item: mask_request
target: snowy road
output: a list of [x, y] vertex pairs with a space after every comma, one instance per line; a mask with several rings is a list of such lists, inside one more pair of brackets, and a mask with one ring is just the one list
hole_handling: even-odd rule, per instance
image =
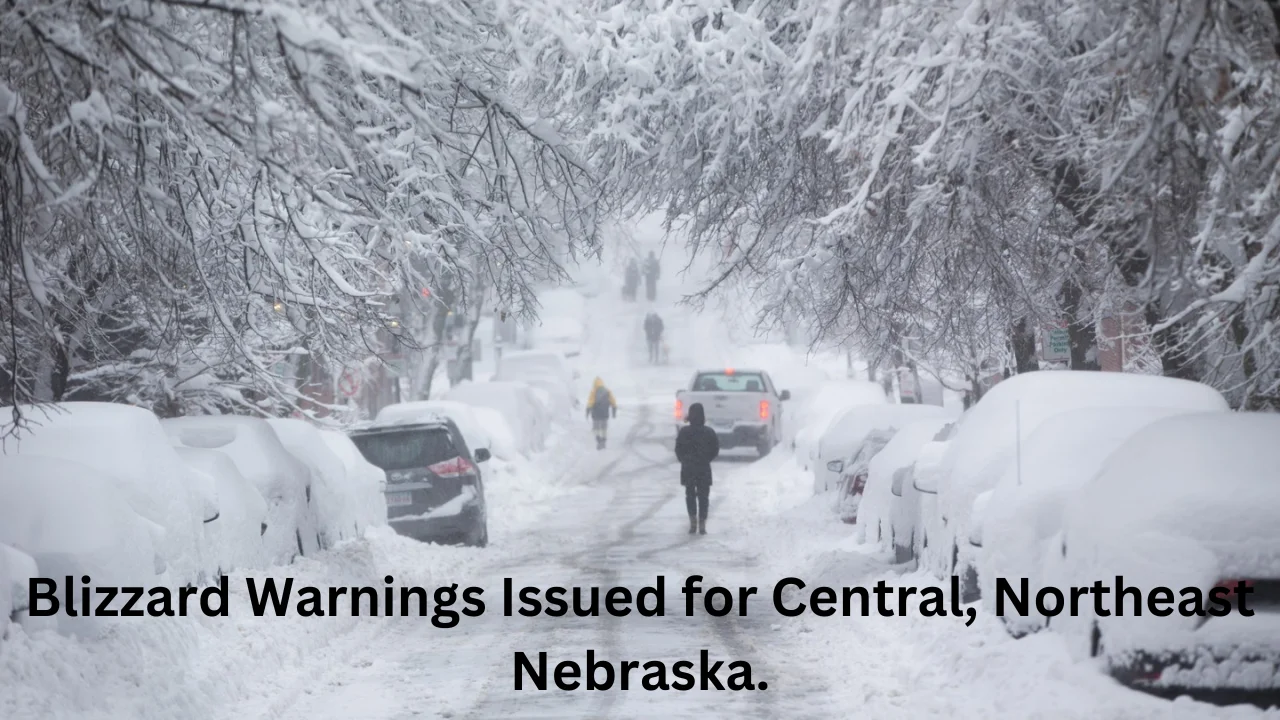
[[[669, 390], [686, 377], [685, 369], [636, 367], [613, 385], [622, 407], [610, 430], [611, 446], [602, 452], [587, 448], [587, 430], [566, 462], [577, 489], [560, 501], [537, 527], [517, 538], [497, 539], [469, 575], [449, 580], [485, 588], [486, 614], [451, 629], [436, 629], [425, 619], [381, 619], [382, 630], [318, 675], [300, 674], [294, 686], [282, 688], [274, 702], [231, 708], [225, 717], [270, 717], [305, 720], [323, 717], [400, 718], [427, 717], [484, 718], [819, 717], [825, 688], [806, 674], [787, 676], [788, 666], [773, 662], [768, 641], [776, 621], [767, 596], [752, 598], [748, 617], [713, 617], [698, 607], [694, 617], [685, 616], [681, 583], [688, 574], [704, 575], [704, 586], [735, 587], [754, 570], [756, 558], [718, 536], [714, 504], [708, 536], [688, 536], [683, 494], [672, 449]], [[584, 664], [588, 648], [601, 659], [674, 662], [685, 658], [697, 665], [703, 648], [717, 661], [745, 660], [751, 664], [753, 682], [765, 681], [768, 690], [647, 692], [639, 687], [643, 672], [632, 672], [630, 691], [514, 690], [514, 652], [523, 651], [536, 663], [539, 652], [547, 652], [549, 668], [566, 659]], [[658, 575], [665, 576], [665, 617], [596, 617], [502, 617], [502, 579], [512, 577], [516, 587], [626, 586], [634, 592], [655, 584]], [[614, 371], [625, 361], [632, 342], [620, 328], [615, 337], [596, 337], [594, 359], [611, 352]], [[721, 474], [747, 464], [731, 455], [721, 465]], [[808, 708], [811, 712], [782, 712], [783, 708]]]
[[[553, 454], [560, 493], [520, 509], [494, 502], [493, 543], [485, 551], [406, 544], [393, 554], [398, 579], [417, 563], [429, 569], [413, 583], [475, 585], [485, 588], [486, 613], [447, 630], [434, 627], [426, 618], [359, 619], [348, 634], [210, 716], [219, 720], [267, 717], [273, 720], [454, 718], [831, 718], [856, 714], [878, 718], [1255, 718], [1269, 715], [1248, 707], [1221, 708], [1181, 701], [1172, 704], [1123, 689], [1086, 664], [1072, 660], [1056, 636], [1013, 642], [990, 617], [967, 629], [962, 622], [922, 618], [780, 618], [771, 607], [770, 590], [780, 577], [795, 575], [814, 585], [869, 585], [880, 579], [932, 585], [933, 579], [909, 575], [851, 543], [847, 527], [835, 522], [824, 500], [810, 498], [809, 481], [782, 450], [762, 461], [732, 452], [717, 463], [708, 536], [690, 536], [672, 450], [671, 397], [695, 366], [751, 362], [753, 349], [734, 342], [716, 317], [662, 307], [672, 349], [671, 367], [646, 367], [638, 328], [645, 308], [605, 301], [594, 303], [589, 347], [580, 359], [582, 391], [597, 373], [612, 386], [621, 407], [608, 450], [596, 451], [584, 420]], [[549, 670], [565, 659], [584, 665], [589, 648], [606, 661], [692, 660], [705, 648], [714, 660], [750, 662], [754, 683], [768, 683], [765, 691], [647, 691], [636, 687], [643, 673], [632, 672], [633, 690], [515, 690], [515, 652], [547, 653]], [[503, 578], [520, 587], [649, 587], [665, 575], [665, 617], [503, 617]], [[680, 584], [688, 574], [704, 575], [703, 586], [758, 586], [747, 616], [712, 617], [700, 608], [687, 618]], [[507, 524], [500, 512], [524, 518]]]

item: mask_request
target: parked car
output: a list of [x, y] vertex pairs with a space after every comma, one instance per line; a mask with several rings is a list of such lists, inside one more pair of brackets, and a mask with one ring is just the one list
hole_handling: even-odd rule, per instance
[[[157, 525], [138, 513], [121, 490], [118, 479], [89, 465], [63, 458], [33, 454], [0, 454], [0, 541], [33, 559], [41, 577], [58, 579], [61, 588], [62, 578], [90, 576], [89, 588], [185, 584], [185, 579], [171, 574], [160, 544], [154, 541], [164, 535]], [[111, 620], [89, 614], [69, 615], [65, 603], [54, 618], [26, 618], [23, 623], [35, 628], [51, 628], [67, 634], [95, 635]]]
[[521, 382], [541, 391], [545, 394], [554, 417], [565, 418], [582, 405], [573, 390], [574, 372], [569, 367], [561, 353], [545, 350], [530, 350], [503, 354], [492, 380], [502, 382]]
[[1077, 409], [1143, 407], [1214, 410], [1228, 410], [1227, 402], [1215, 389], [1201, 383], [1158, 376], [1088, 371], [1042, 371], [1016, 375], [996, 385], [975, 405], [960, 418], [937, 466], [915, 476], [916, 490], [937, 494], [937, 518], [929, 535], [929, 546], [921, 558], [923, 566], [940, 577], [960, 575], [963, 579], [963, 600], [970, 603], [981, 597], [977, 580], [976, 549], [970, 544], [970, 518], [976, 498], [993, 487], [1016, 455], [1018, 447], [1049, 418]]
[[[979, 581], [985, 607], [994, 612], [994, 578], [1027, 578], [1032, 593], [1044, 588], [1044, 568], [1050, 553], [1058, 552], [1057, 544], [1050, 541], [1061, 533], [1065, 503], [1074, 492], [1095, 476], [1109, 456], [1136, 432], [1165, 418], [1203, 411], [1194, 405], [1188, 408], [1089, 408], [1067, 412], [1048, 419], [1023, 443], [1018, 459], [1007, 466], [993, 489], [979, 496], [988, 498], [982, 517], [971, 520], [970, 541], [977, 546]], [[1017, 638], [1043, 628], [1047, 618], [1034, 612], [1027, 617], [1009, 616], [1002, 618], [1008, 631]]]
[[919, 496], [910, 483], [910, 474], [920, 449], [924, 444], [940, 437], [953, 421], [943, 416], [905, 424], [870, 461], [868, 465], [866, 486], [857, 517], [858, 536], [861, 541], [874, 543], [893, 551], [895, 563], [907, 562], [914, 557], [914, 543], [919, 506]]
[[545, 449], [548, 426], [551, 418], [550, 410], [529, 385], [519, 382], [465, 382], [454, 386], [443, 396], [443, 400], [460, 403], [476, 408], [485, 408], [498, 412], [506, 421], [519, 452], [529, 454]]
[[1212, 691], [1220, 698], [1232, 694], [1275, 699], [1280, 684], [1280, 558], [1280, 482], [1280, 414], [1220, 412], [1173, 416], [1145, 426], [1114, 452], [1091, 480], [1071, 494], [1046, 579], [1056, 587], [1090, 586], [1099, 580], [1110, 586], [1118, 576], [1148, 597], [1154, 587], [1172, 588], [1177, 602], [1185, 599], [1182, 588], [1197, 588], [1205, 594], [1217, 587], [1232, 603], [1241, 585], [1250, 588], [1247, 605], [1255, 614], [1247, 617], [1232, 611], [1222, 616], [1185, 616], [1178, 611], [1163, 617], [1151, 612], [1134, 613], [1129, 599], [1123, 616], [1113, 611], [1118, 592], [1105, 599], [1110, 616], [1096, 615], [1093, 602], [1083, 602], [1079, 616], [1057, 615], [1048, 626], [1064, 635], [1075, 652], [1101, 659], [1112, 674], [1124, 683], [1166, 695]]
[[[866, 464], [874, 454], [887, 443], [895, 430], [915, 421], [938, 418], [954, 418], [953, 412], [938, 406], [914, 404], [886, 404], [882, 405], [861, 405], [848, 408], [832, 421], [819, 439], [816, 452], [818, 462], [814, 470], [815, 492], [823, 492], [841, 488], [847, 494], [866, 480]], [[858, 472], [863, 472], [861, 480], [852, 484], [844, 479], [855, 480]], [[856, 489], [856, 497], [861, 498], [861, 489]]]
[[809, 389], [796, 392], [788, 412], [787, 422], [791, 427], [791, 445], [796, 459], [803, 470], [812, 472], [817, 462], [817, 448], [819, 439], [836, 418], [851, 407], [863, 405], [883, 405], [889, 403], [883, 387], [877, 383], [857, 380], [826, 380]]
[[482, 547], [488, 543], [486, 506], [482, 474], [478, 465], [491, 457], [487, 448], [470, 449], [457, 425], [446, 417], [410, 423], [375, 426], [354, 431], [349, 436], [368, 461], [384, 470], [387, 478], [386, 501], [389, 523], [398, 533], [423, 541], [464, 544]]
[[675, 428], [677, 432], [690, 406], [696, 403], [703, 404], [707, 425], [717, 432], [721, 449], [744, 447], [754, 448], [763, 458], [780, 442], [783, 417], [783, 402], [790, 399], [790, 391], [778, 390], [767, 373], [761, 370], [724, 368], [713, 370], [699, 370], [693, 376], [687, 389], [676, 391]]
[[491, 444], [489, 434], [477, 415], [475, 407], [463, 402], [447, 400], [429, 400], [398, 403], [386, 406], [379, 410], [374, 419], [374, 425], [384, 425], [415, 421], [421, 418], [435, 419], [442, 416], [450, 419], [457, 425], [470, 447], [482, 447], [489, 448]]
[[220, 573], [226, 573], [236, 569], [264, 567], [267, 563], [262, 537], [267, 529], [268, 506], [257, 487], [241, 473], [229, 456], [215, 449], [176, 447], [179, 455], [191, 468], [205, 478], [217, 500], [218, 515], [204, 524], [208, 545], [212, 548]]
[[269, 423], [263, 418], [228, 415], [210, 415], [166, 419], [161, 423], [171, 442], [175, 446], [218, 450], [229, 457], [243, 476], [254, 484], [268, 505], [267, 529], [262, 538], [267, 561], [272, 564], [287, 564], [300, 555], [309, 555], [318, 551], [318, 519], [313, 503], [312, 471], [287, 450]]
[[219, 511], [209, 489], [172, 448], [158, 418], [150, 410], [123, 404], [96, 402], [66, 402], [45, 409], [27, 408], [28, 416], [36, 423], [15, 447], [17, 454], [62, 458], [72, 451], [78, 462], [114, 482], [121, 497], [154, 528], [153, 541], [166, 562], [174, 583], [203, 584], [216, 576], [218, 567], [211, 548], [205, 545], [203, 524], [216, 518]]
[[0, 643], [5, 639], [5, 628], [8, 622], [23, 622], [27, 617], [30, 605], [30, 579], [40, 577], [35, 560], [28, 554], [8, 545], [0, 543]]

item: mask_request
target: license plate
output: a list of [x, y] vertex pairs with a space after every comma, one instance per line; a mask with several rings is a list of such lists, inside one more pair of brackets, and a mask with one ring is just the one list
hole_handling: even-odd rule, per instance
[[390, 492], [386, 494], [386, 502], [388, 507], [395, 507], [412, 505], [412, 494], [409, 492]]

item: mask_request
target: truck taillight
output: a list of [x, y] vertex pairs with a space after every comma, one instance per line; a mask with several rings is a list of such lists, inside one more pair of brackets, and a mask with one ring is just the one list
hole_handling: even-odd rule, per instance
[[766, 400], [761, 400], [759, 406], [759, 416], [761, 420], [767, 420], [769, 417], [769, 402]]
[[1217, 582], [1215, 587], [1227, 590], [1227, 597], [1234, 600], [1234, 596], [1238, 594], [1242, 588], [1251, 593], [1255, 585], [1253, 579], [1233, 579], [1224, 579]]
[[678, 399], [675, 402], [674, 414], [677, 421], [683, 421], [684, 417], [683, 402]]

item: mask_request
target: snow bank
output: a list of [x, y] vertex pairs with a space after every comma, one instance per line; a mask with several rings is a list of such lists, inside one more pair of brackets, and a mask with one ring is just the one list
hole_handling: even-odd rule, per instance
[[0, 718], [127, 718], [137, 720], [203, 719], [223, 716], [240, 701], [256, 705], [257, 712], [234, 715], [244, 717], [279, 717], [303, 693], [326, 681], [326, 672], [348, 667], [352, 657], [371, 646], [395, 644], [403, 635], [419, 631], [424, 618], [351, 617], [344, 611], [339, 617], [299, 617], [291, 609], [286, 617], [255, 617], [248, 602], [246, 578], [292, 579], [295, 586], [383, 586], [385, 576], [393, 575], [396, 584], [434, 588], [451, 582], [474, 583], [474, 567], [484, 555], [472, 549], [425, 545], [399, 536], [387, 528], [373, 528], [367, 537], [303, 559], [286, 569], [234, 574], [228, 578], [230, 605], [227, 618], [193, 617], [122, 619], [102, 638], [89, 643], [51, 633], [29, 632], [25, 626], [14, 626], [8, 640], [0, 646]]
[[133, 510], [164, 530], [154, 536], [158, 548], [165, 558], [174, 582], [199, 583], [215, 575], [217, 568], [203, 545], [203, 522], [218, 513], [211, 497], [205, 496], [203, 480], [190, 470], [169, 444], [158, 418], [148, 410], [121, 404], [85, 402], [55, 404], [45, 415], [43, 409], [30, 408], [26, 411], [36, 426], [16, 444], [17, 454], [59, 458], [73, 457], [80, 463], [99, 472], [98, 476], [114, 481]]
[[[165, 562], [151, 540], [157, 533], [154, 524], [137, 514], [120, 491], [120, 480], [90, 466], [62, 458], [23, 454], [0, 456], [0, 543], [9, 545], [34, 559], [42, 577], [90, 576], [89, 586], [152, 586], [164, 583]], [[56, 626], [63, 632], [96, 634], [110, 618], [66, 616], [65, 605], [56, 617]]]
[[298, 555], [314, 552], [318, 549], [316, 520], [312, 506], [311, 470], [290, 453], [267, 421], [259, 418], [220, 415], [177, 418], [162, 421], [163, 427], [173, 445], [218, 450], [229, 456], [243, 476], [253, 483], [268, 504], [268, 527], [263, 537], [268, 563], [285, 565]]

